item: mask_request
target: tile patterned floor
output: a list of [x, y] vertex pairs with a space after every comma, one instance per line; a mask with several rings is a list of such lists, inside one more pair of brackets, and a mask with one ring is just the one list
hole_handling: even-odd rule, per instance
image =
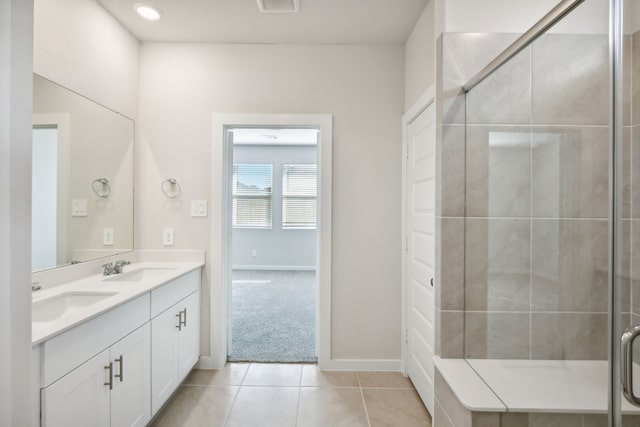
[[431, 427], [431, 418], [410, 381], [399, 373], [377, 372], [320, 372], [316, 365], [282, 364], [249, 364], [231, 363], [221, 370], [193, 370], [173, 397], [153, 421], [152, 427], [210, 427], [215, 426], [236, 427]]

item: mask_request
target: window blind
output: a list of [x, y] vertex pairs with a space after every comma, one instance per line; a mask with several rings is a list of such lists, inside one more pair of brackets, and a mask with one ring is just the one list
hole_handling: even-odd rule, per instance
[[232, 219], [233, 227], [238, 228], [271, 228], [272, 224], [272, 164], [235, 163], [233, 166], [232, 186], [233, 197], [232, 204]]
[[284, 164], [282, 178], [282, 229], [316, 229], [317, 202], [317, 165], [313, 164]]

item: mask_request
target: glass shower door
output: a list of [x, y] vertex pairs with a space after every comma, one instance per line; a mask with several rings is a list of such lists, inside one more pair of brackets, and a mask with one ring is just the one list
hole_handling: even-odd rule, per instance
[[610, 325], [612, 338], [610, 353], [611, 392], [610, 400], [611, 418], [610, 425], [627, 427], [640, 425], [640, 345], [640, 308], [640, 146], [637, 142], [640, 136], [640, 92], [636, 88], [640, 87], [640, 22], [632, 8], [639, 8], [636, 1], [610, 0], [611, 29], [610, 46], [612, 54], [612, 118], [613, 128], [612, 137], [610, 178], [612, 190], [610, 194], [611, 235], [610, 248], [612, 256], [610, 296]]

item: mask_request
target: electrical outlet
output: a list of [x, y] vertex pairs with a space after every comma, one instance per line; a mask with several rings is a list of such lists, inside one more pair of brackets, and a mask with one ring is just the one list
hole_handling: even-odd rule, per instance
[[168, 246], [173, 246], [174, 244], [174, 232], [173, 228], [167, 228], [163, 229], [163, 245]]
[[107, 246], [110, 246], [114, 244], [114, 229], [112, 228], [104, 228], [103, 233], [103, 244]]
[[252, 249], [251, 254], [252, 257], [256, 257], [257, 255], [257, 251], [256, 249]]

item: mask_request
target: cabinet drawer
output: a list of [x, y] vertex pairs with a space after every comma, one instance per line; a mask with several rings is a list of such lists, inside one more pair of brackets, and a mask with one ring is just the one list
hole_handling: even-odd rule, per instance
[[98, 316], [51, 339], [42, 344], [42, 380], [41, 387], [45, 387], [94, 356], [114, 343], [149, 321], [150, 297], [147, 293], [123, 305]]
[[193, 271], [175, 279], [156, 289], [151, 292], [151, 318], [155, 317], [170, 307], [194, 292], [199, 289], [200, 281], [201, 269], [197, 269]]

